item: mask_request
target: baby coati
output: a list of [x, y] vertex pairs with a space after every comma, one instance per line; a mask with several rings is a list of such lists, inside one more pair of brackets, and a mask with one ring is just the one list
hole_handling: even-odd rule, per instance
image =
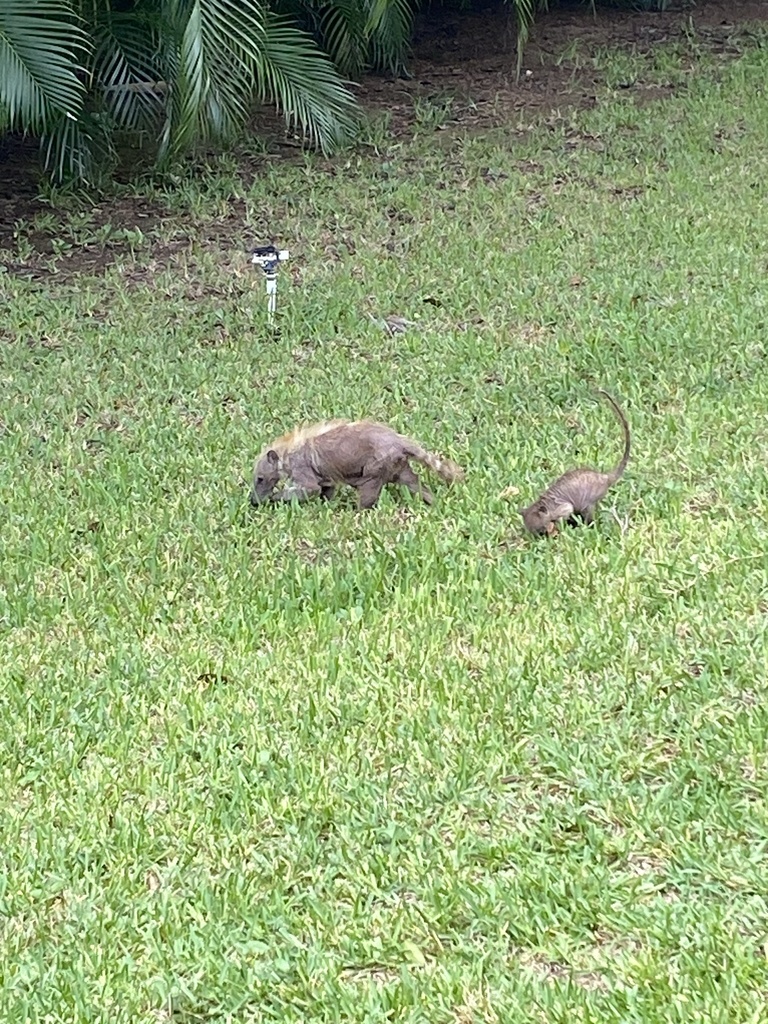
[[623, 458], [611, 472], [605, 473], [589, 468], [580, 468], [569, 470], [556, 480], [539, 498], [526, 508], [519, 509], [527, 529], [536, 534], [552, 534], [557, 521], [563, 519], [573, 526], [580, 520], [586, 524], [593, 522], [595, 507], [608, 491], [623, 475], [630, 457], [630, 431], [626, 417], [614, 399], [605, 391], [599, 388], [599, 392], [608, 399], [623, 427], [625, 444]]
[[434, 496], [421, 482], [408, 461], [412, 459], [427, 466], [447, 482], [462, 480], [465, 474], [458, 465], [428, 452], [417, 443], [383, 424], [367, 421], [333, 420], [301, 427], [275, 440], [262, 452], [255, 465], [250, 501], [255, 506], [270, 501], [305, 500], [316, 495], [330, 500], [338, 485], [347, 485], [357, 489], [359, 509], [369, 509], [376, 505], [384, 486], [392, 484], [403, 485], [430, 505]]

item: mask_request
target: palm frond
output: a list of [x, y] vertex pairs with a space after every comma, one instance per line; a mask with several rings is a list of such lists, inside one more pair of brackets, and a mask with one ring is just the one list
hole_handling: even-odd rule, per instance
[[0, 105], [6, 110], [6, 120], [11, 128], [39, 133], [44, 130], [61, 114], [77, 119], [81, 111], [85, 92], [85, 68], [90, 46], [88, 37], [77, 24], [71, 7], [60, 0], [4, 0], [0, 6]]
[[228, 137], [247, 120], [254, 91], [254, 62], [258, 54], [259, 39], [264, 35], [263, 9], [257, 0], [166, 0], [170, 23], [175, 23], [177, 42], [173, 53], [168, 57], [171, 105], [161, 142], [161, 160], [197, 140]]
[[358, 121], [357, 105], [351, 93], [347, 90], [331, 62], [318, 48], [309, 36], [277, 16], [271, 15], [267, 20], [265, 34], [260, 42], [257, 68], [257, 92], [260, 98], [272, 101], [283, 114], [289, 126], [299, 125], [309, 139], [325, 153], [329, 153], [341, 146], [354, 134]]
[[56, 184], [75, 181], [88, 185], [96, 184], [101, 177], [110, 159], [115, 159], [109, 127], [102, 116], [82, 112], [76, 120], [64, 113], [42, 133], [40, 143], [44, 167]]
[[367, 19], [361, 0], [330, 0], [320, 8], [317, 32], [323, 48], [342, 74], [356, 76], [360, 74], [365, 66], [368, 54]]
[[411, 36], [413, 17], [413, 9], [409, 0], [372, 0], [369, 5], [365, 29], [366, 38], [370, 41], [371, 54], [374, 65], [379, 68], [388, 68], [393, 71], [399, 70]]
[[93, 27], [94, 49], [92, 64], [92, 80], [117, 127], [130, 131], [153, 126], [162, 112], [162, 98], [167, 88], [164, 65], [160, 57], [159, 41], [160, 17], [145, 14], [140, 8], [129, 14], [113, 10], [108, 5], [101, 10]]

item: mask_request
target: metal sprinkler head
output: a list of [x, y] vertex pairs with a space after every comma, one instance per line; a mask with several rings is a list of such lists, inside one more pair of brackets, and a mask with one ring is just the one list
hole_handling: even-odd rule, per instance
[[265, 275], [268, 313], [268, 322], [273, 323], [276, 306], [277, 282], [277, 275], [279, 263], [288, 260], [290, 255], [288, 250], [278, 250], [274, 245], [256, 246], [251, 253], [251, 263], [261, 267]]

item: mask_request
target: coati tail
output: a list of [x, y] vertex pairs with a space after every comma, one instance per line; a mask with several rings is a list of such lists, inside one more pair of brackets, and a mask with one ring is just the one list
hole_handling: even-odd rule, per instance
[[603, 395], [612, 406], [622, 426], [625, 444], [624, 451], [622, 458], [615, 468], [609, 474], [612, 479], [613, 483], [617, 482], [621, 477], [625, 471], [629, 461], [631, 444], [629, 424], [622, 410], [614, 398], [606, 391], [602, 389], [597, 389], [599, 394]]
[[413, 457], [425, 465], [448, 483], [458, 482], [463, 480], [465, 476], [463, 469], [454, 462], [450, 460], [441, 458], [435, 454], [422, 449]]

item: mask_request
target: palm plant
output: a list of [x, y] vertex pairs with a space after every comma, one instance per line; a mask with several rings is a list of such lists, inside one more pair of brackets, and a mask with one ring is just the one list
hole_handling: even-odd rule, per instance
[[[156, 158], [160, 167], [199, 142], [225, 142], [243, 127], [255, 100], [271, 102], [313, 143], [328, 153], [352, 136], [357, 118], [356, 104], [340, 75], [358, 76], [368, 67], [399, 70], [411, 36], [413, 11], [419, 0], [0, 0], [0, 131], [21, 130], [41, 138], [44, 166], [54, 180], [92, 181], [114, 154], [117, 133], [146, 134], [156, 142]], [[507, 0], [515, 12], [518, 30], [518, 72], [531, 24], [548, 0]]]
[[228, 140], [243, 126], [255, 100], [271, 102], [282, 110], [289, 124], [299, 126], [311, 142], [327, 152], [337, 147], [354, 131], [357, 105], [331, 62], [307, 34], [267, 8], [261, 0], [75, 0], [76, 7], [64, 0], [0, 0], [0, 130], [22, 130], [41, 137], [44, 164], [54, 180], [92, 181], [104, 155], [113, 151], [115, 132], [150, 132], [157, 141], [157, 161], [162, 165], [197, 142]]

